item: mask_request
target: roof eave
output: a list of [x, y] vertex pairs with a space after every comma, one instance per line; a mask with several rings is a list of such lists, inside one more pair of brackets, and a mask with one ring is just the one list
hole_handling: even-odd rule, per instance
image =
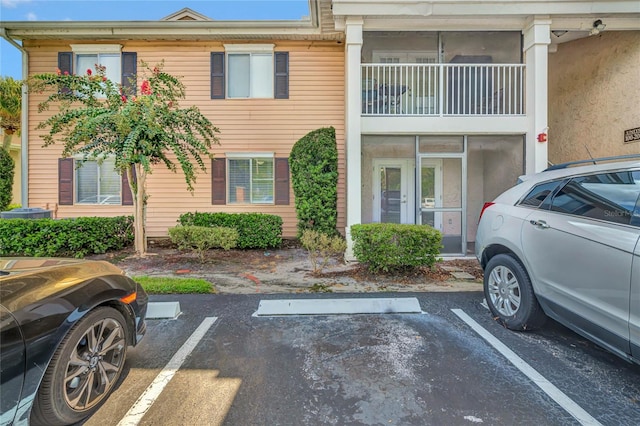
[[23, 21], [10, 21], [0, 22], [0, 26], [14, 39], [23, 40], [52, 39], [135, 39], [158, 40], [193, 39], [220, 38], [226, 36], [237, 38], [274, 38], [281, 39], [289, 37], [296, 38], [303, 36], [313, 39], [325, 39], [334, 40], [341, 37], [338, 32], [334, 33], [323, 34], [316, 24], [310, 19], [297, 21], [151, 21], [86, 21], [80, 22], [58, 21], [41, 21], [37, 22]]

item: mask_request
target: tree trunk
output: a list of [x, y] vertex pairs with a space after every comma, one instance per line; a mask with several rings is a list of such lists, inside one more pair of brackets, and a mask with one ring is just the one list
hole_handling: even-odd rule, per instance
[[134, 212], [134, 244], [136, 256], [143, 257], [147, 254], [146, 228], [145, 224], [146, 220], [146, 210], [145, 206], [146, 202], [146, 174], [143, 165], [137, 164], [131, 167], [135, 167], [137, 181], [134, 181], [134, 176], [131, 168], [127, 168], [127, 175], [131, 192], [133, 196]]

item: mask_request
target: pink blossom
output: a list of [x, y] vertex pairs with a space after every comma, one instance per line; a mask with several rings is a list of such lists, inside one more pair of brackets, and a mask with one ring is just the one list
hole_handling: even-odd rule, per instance
[[121, 98], [124, 103], [128, 102], [127, 101], [127, 97], [124, 95], [122, 95]]
[[107, 80], [106, 76], [103, 76], [102, 79], [103, 82], [106, 82]]
[[89, 77], [90, 75], [91, 77], [92, 73], [91, 69], [87, 69], [87, 70], [86, 72]]
[[141, 93], [144, 95], [151, 95], [152, 93], [151, 87], [149, 82], [148, 80], [144, 80], [141, 85]]
[[68, 71], [64, 71], [64, 75], [67, 76], [69, 75], [69, 72]]

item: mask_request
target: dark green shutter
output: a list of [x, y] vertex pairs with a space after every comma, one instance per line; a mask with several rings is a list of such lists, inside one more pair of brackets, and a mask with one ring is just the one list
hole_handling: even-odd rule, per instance
[[[73, 74], [73, 52], [58, 52], [58, 68], [62, 74], [66, 73], [70, 75]], [[60, 93], [65, 94], [70, 94], [71, 90], [67, 87], [60, 88]]]
[[225, 99], [225, 52], [212, 52], [211, 55], [211, 99]]
[[73, 205], [74, 199], [73, 189], [74, 171], [74, 160], [71, 158], [60, 158], [59, 161], [58, 191], [59, 195], [58, 205]]
[[275, 184], [274, 193], [275, 205], [287, 205], [290, 203], [289, 198], [290, 187], [289, 180], [289, 167], [288, 158], [275, 158]]
[[274, 71], [274, 76], [275, 98], [278, 99], [289, 99], [289, 52], [275, 52]]
[[212, 205], [226, 205], [226, 158], [218, 158], [216, 159], [212, 159]]
[[123, 52], [121, 58], [122, 65], [121, 68], [122, 72], [121, 77], [121, 82], [125, 95], [135, 95], [137, 87], [136, 81], [137, 67], [137, 52]]

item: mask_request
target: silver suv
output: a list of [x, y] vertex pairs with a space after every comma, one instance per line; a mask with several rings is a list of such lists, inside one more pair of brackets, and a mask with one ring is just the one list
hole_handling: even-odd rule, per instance
[[484, 270], [484, 294], [491, 312], [500, 323], [513, 330], [526, 330], [541, 327], [547, 315], [625, 359], [640, 364], [640, 160], [586, 166], [559, 168], [521, 177], [518, 184], [483, 207], [476, 237], [476, 255]]

